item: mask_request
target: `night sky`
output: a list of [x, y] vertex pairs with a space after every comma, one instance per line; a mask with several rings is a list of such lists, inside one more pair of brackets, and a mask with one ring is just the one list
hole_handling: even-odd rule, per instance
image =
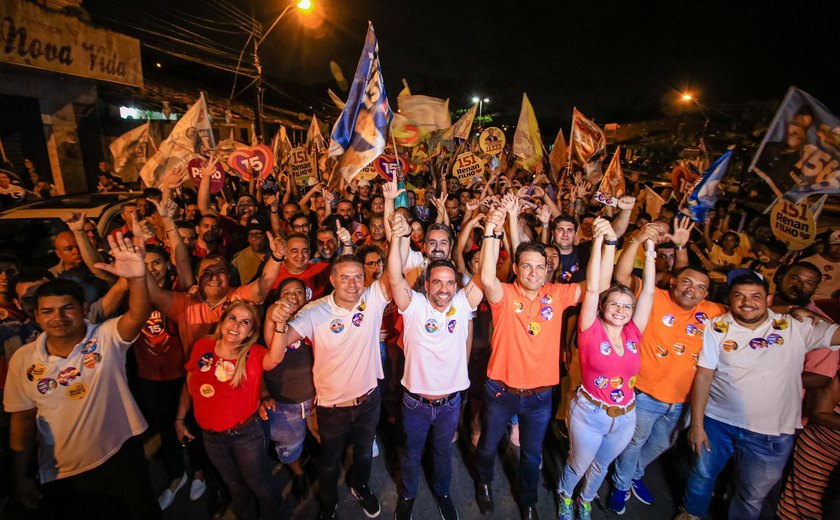
[[[383, 71], [392, 105], [405, 77], [415, 93], [450, 98], [451, 109], [466, 108], [475, 94], [492, 99], [484, 108], [506, 122], [515, 121], [523, 91], [528, 93], [539, 119], [549, 127], [569, 121], [573, 105], [599, 122], [624, 122], [657, 117], [672, 112], [677, 91], [691, 91], [705, 108], [735, 112], [748, 101], [781, 99], [789, 85], [796, 85], [822, 101], [836, 113], [840, 111], [840, 9], [835, 2], [796, 1], [781, 9], [757, 2], [638, 2], [496, 1], [314, 0], [319, 11], [304, 21], [292, 10], [266, 39], [260, 50], [265, 72], [278, 84], [299, 87], [325, 104], [328, 85], [343, 97], [329, 71], [329, 61], [336, 61], [350, 81], [360, 53], [368, 19], [373, 22], [379, 40]], [[186, 12], [226, 22], [214, 0], [144, 1], [146, 12], [159, 17], [171, 4]], [[113, 26], [109, 19], [133, 20], [126, 7], [137, 3], [124, 0], [86, 0], [84, 4], [99, 25]], [[253, 4], [257, 18], [267, 27], [287, 3], [243, 0], [233, 3], [249, 13]], [[241, 49], [245, 35], [232, 33], [205, 33], [230, 48]], [[177, 25], [178, 15], [170, 12], [167, 18]]]

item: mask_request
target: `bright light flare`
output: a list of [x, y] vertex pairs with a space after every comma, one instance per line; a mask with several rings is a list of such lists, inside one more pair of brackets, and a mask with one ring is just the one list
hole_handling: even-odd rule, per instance
[[687, 93], [685, 93], [681, 95], [681, 97], [682, 101], [689, 102], [694, 100], [694, 98], [691, 94]]
[[313, 6], [313, 4], [311, 0], [300, 0], [296, 5], [297, 8], [303, 11], [307, 12], [312, 10]]

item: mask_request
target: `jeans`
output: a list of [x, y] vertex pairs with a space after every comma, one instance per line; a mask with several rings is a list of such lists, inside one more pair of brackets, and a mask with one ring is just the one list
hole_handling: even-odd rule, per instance
[[230, 493], [237, 518], [247, 520], [278, 518], [281, 506], [280, 491], [272, 485], [271, 470], [266, 452], [266, 444], [263, 428], [259, 420], [255, 420], [234, 433], [219, 433], [207, 430], [203, 431], [205, 448], [209, 458], [220, 474]]
[[288, 464], [300, 459], [307, 430], [307, 420], [311, 415], [314, 398], [298, 404], [276, 403], [275, 411], [268, 411], [269, 427], [269, 438], [276, 443], [275, 449], [281, 463]]
[[404, 498], [416, 498], [421, 468], [421, 457], [427, 437], [430, 433], [432, 440], [434, 480], [432, 487], [433, 494], [437, 496], [448, 495], [450, 489], [452, 440], [458, 425], [460, 415], [461, 393], [457, 394], [443, 405], [435, 406], [422, 402], [405, 392], [403, 398], [403, 425], [406, 438], [405, 452], [401, 458], [403, 493]]
[[666, 403], [658, 400], [643, 392], [638, 391], [636, 395], [636, 424], [632, 439], [627, 447], [620, 455], [616, 461], [612, 482], [616, 489], [626, 491], [630, 489], [633, 480], [640, 480], [644, 473], [645, 468], [660, 455], [670, 448], [672, 444], [672, 437], [678, 427], [679, 420], [682, 414], [683, 403]]
[[142, 411], [152, 428], [159, 433], [161, 441], [161, 451], [164, 464], [170, 481], [180, 479], [185, 470], [184, 466], [183, 449], [180, 442], [176, 437], [175, 430], [173, 424], [177, 416], [178, 405], [185, 378], [166, 381], [160, 381], [138, 378], [137, 383], [139, 403]]
[[605, 411], [579, 394], [570, 402], [570, 421], [569, 428], [570, 450], [559, 483], [558, 492], [568, 497], [572, 497], [576, 487], [585, 474], [585, 483], [580, 495], [582, 500], [589, 501], [593, 500], [607, 474], [609, 466], [616, 457], [625, 449], [633, 435], [636, 421], [635, 409], [623, 415], [614, 418], [607, 415]]
[[715, 420], [707, 416], [703, 420], [711, 451], [702, 450], [701, 455], [695, 458], [694, 464], [687, 483], [684, 498], [684, 508], [689, 513], [701, 517], [705, 515], [712, 495], [717, 477], [733, 454], [737, 455], [738, 465], [735, 478], [738, 484], [730, 506], [728, 518], [733, 519], [755, 519], [759, 517], [766, 495], [780, 479], [794, 443], [795, 436], [790, 434], [768, 435], [753, 432]]
[[318, 406], [316, 414], [321, 437], [322, 455], [320, 477], [320, 501], [324, 511], [333, 511], [338, 501], [338, 479], [341, 468], [342, 455], [347, 442], [353, 444], [353, 460], [348, 480], [351, 486], [367, 485], [370, 476], [372, 463], [372, 448], [376, 427], [379, 420], [381, 399], [379, 391], [376, 387], [366, 401], [359, 405], [347, 407], [328, 407]]
[[519, 501], [521, 507], [536, 506], [543, 438], [551, 416], [551, 391], [547, 390], [541, 393], [525, 397], [521, 397], [506, 391], [494, 381], [488, 379], [485, 384], [485, 413], [482, 419], [482, 432], [476, 454], [476, 469], [479, 483], [491, 484], [494, 474], [494, 466], [498, 445], [507, 428], [508, 422], [514, 414], [519, 416], [520, 432]]

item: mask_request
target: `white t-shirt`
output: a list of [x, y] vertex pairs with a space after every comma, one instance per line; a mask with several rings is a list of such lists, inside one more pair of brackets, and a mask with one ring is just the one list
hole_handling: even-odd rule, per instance
[[446, 395], [469, 388], [467, 349], [468, 325], [475, 308], [471, 308], [463, 290], [459, 290], [454, 296], [448, 309], [444, 312], [435, 310], [424, 295], [415, 291], [408, 307], [399, 313], [403, 316], [403, 337], [405, 348], [405, 368], [402, 383], [407, 390], [416, 394], [437, 395]]
[[7, 413], [37, 409], [37, 424], [39, 435], [39, 457], [40, 479], [42, 483], [79, 474], [100, 466], [119, 450], [126, 440], [145, 431], [147, 424], [131, 394], [127, 383], [125, 367], [127, 350], [136, 338], [126, 342], [120, 338], [117, 328], [118, 319], [114, 318], [97, 325], [88, 324], [85, 339], [76, 346], [67, 358], [49, 355], [46, 348], [46, 333], [41, 333], [36, 340], [22, 347], [11, 358], [5, 389], [4, 406]]
[[800, 260], [811, 263], [818, 267], [822, 274], [822, 280], [818, 286], [815, 293], [812, 298], [815, 300], [832, 298], [840, 289], [840, 263], [831, 261], [825, 258], [820, 253]]
[[[822, 322], [813, 326], [810, 320], [799, 322], [786, 314], [782, 315], [769, 310], [769, 318], [754, 331], [739, 325], [729, 313], [713, 319], [704, 332], [704, 345], [699, 357], [698, 366], [716, 370], [705, 415], [727, 424], [765, 435], [793, 434], [801, 425], [801, 377], [805, 354], [809, 351], [829, 345], [834, 331], [839, 327]], [[836, 351], [840, 345], [828, 347]]]
[[379, 281], [375, 281], [364, 292], [357, 304], [350, 311], [337, 305], [332, 294], [311, 302], [302, 308], [296, 317], [289, 323], [300, 335], [309, 339], [313, 346], [314, 359], [313, 378], [319, 405], [329, 406], [347, 401], [361, 396], [377, 385], [377, 379], [384, 378], [379, 349], [379, 336], [384, 310], [388, 303], [382, 291]]

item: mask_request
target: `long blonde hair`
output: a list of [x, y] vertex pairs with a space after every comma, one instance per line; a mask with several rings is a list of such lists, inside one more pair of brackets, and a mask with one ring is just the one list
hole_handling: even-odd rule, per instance
[[247, 376], [246, 372], [247, 356], [250, 349], [256, 342], [259, 336], [261, 315], [259, 310], [253, 303], [243, 300], [236, 300], [230, 304], [223, 314], [216, 327], [213, 336], [218, 342], [222, 337], [221, 325], [234, 309], [240, 308], [244, 308], [252, 314], [252, 330], [249, 336], [239, 345], [234, 350], [236, 361], [235, 371], [230, 383], [232, 387], [237, 387], [245, 381]]

